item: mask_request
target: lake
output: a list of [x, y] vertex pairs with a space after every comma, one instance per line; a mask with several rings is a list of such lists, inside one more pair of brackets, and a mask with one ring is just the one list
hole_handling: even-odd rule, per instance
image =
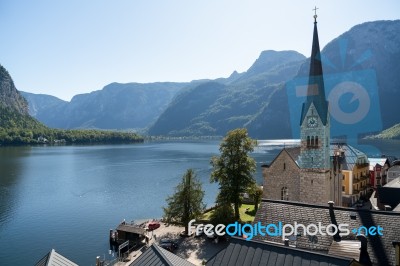
[[[209, 206], [213, 205], [218, 189], [217, 184], [209, 184], [211, 170], [210, 157], [219, 154], [219, 141], [162, 141], [128, 145], [70, 146], [0, 147], [0, 259], [2, 265], [33, 265], [53, 248], [60, 253], [80, 265], [95, 265], [96, 256], [109, 257], [108, 252], [109, 246], [108, 237], [109, 229], [115, 228], [124, 218], [128, 221], [161, 217], [166, 197], [172, 194], [176, 185], [180, 182], [182, 176], [188, 168], [194, 168], [202, 182], [205, 193], [205, 203]], [[283, 146], [294, 144], [290, 139], [286, 141], [260, 141], [260, 145], [252, 155], [257, 162], [257, 172], [255, 176], [259, 184], [262, 184], [261, 164], [272, 160]], [[382, 153], [400, 157], [400, 141], [369, 141], [368, 144], [377, 146]]]

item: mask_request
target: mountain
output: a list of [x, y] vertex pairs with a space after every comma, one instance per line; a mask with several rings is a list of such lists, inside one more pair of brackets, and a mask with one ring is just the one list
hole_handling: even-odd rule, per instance
[[[0, 129], [11, 128], [28, 128], [41, 129], [45, 128], [41, 123], [36, 120], [32, 118], [28, 115], [28, 104], [26, 100], [21, 96], [19, 92], [15, 87], [14, 83], [9, 73], [4, 67], [0, 65]], [[1, 144], [1, 139], [6, 137], [6, 134], [0, 130], [0, 142]]]
[[28, 103], [29, 113], [32, 116], [41, 121], [49, 119], [46, 117], [53, 115], [53, 113], [49, 111], [58, 108], [64, 107], [68, 102], [62, 100], [56, 97], [50, 95], [42, 94], [37, 94], [21, 91], [20, 90], [20, 94], [25, 98]]
[[400, 123], [399, 123], [385, 130], [378, 134], [370, 136], [367, 136], [366, 139], [400, 139]]
[[175, 95], [187, 83], [151, 83], [147, 84], [131, 83], [123, 84], [117, 83], [113, 83], [106, 86], [101, 90], [74, 96], [70, 102], [66, 102], [52, 96], [27, 93], [23, 93], [24, 97], [29, 101], [30, 114], [48, 126], [67, 129], [72, 128], [124, 129], [143, 128], [154, 122], [167, 106]]
[[[349, 89], [339, 84], [348, 81], [354, 84], [353, 88], [349, 90], [338, 99], [338, 104], [344, 112], [352, 112], [365, 106], [369, 111], [361, 121], [351, 121], [346, 125], [340, 124], [335, 120], [340, 120], [339, 115], [334, 115], [335, 100], [330, 99], [332, 130], [333, 135], [338, 135], [340, 131], [350, 132], [352, 138], [381, 130], [392, 126], [400, 122], [398, 103], [400, 96], [400, 48], [400, 20], [393, 21], [381, 21], [367, 22], [353, 27], [327, 44], [322, 51], [322, 59], [324, 70], [324, 78], [328, 96], [336, 86], [337, 91]], [[298, 77], [308, 75], [309, 65], [308, 60], [300, 69]], [[355, 101], [351, 97], [352, 90], [358, 90], [360, 98]], [[362, 93], [363, 89], [368, 95]]]
[[[252, 137], [261, 139], [274, 138], [298, 138], [301, 105], [305, 98], [293, 93], [308, 82], [309, 60], [295, 51], [264, 51], [249, 69], [241, 74], [235, 71], [227, 78], [221, 78], [214, 80], [198, 80], [187, 83], [160, 83], [142, 84], [132, 83], [124, 84], [112, 83], [99, 91], [75, 96], [70, 103], [41, 95], [24, 94], [28, 100], [31, 114], [47, 125], [60, 128], [92, 128], [115, 129], [148, 128], [149, 135], [181, 136], [225, 135], [228, 130], [238, 127], [246, 127]], [[400, 122], [397, 102], [400, 97], [400, 20], [368, 22], [355, 26], [326, 45], [321, 54], [323, 64], [326, 94], [329, 98], [331, 111], [331, 135], [335, 137], [346, 132], [347, 137], [354, 138], [380, 131]], [[360, 121], [348, 121], [347, 117], [356, 118], [350, 113], [367, 110]], [[334, 90], [341, 95], [335, 97]], [[353, 88], [346, 87], [349, 83]]]
[[143, 141], [143, 139], [136, 134], [132, 133], [113, 132], [109, 131], [81, 130], [62, 130], [52, 129], [47, 127], [29, 115], [27, 102], [16, 88], [10, 75], [6, 69], [0, 65], [0, 146], [5, 145], [47, 144], [62, 143], [77, 143], [81, 144], [94, 143], [130, 143]]
[[[166, 110], [149, 130], [150, 135], [196, 136], [203, 135], [224, 135], [227, 131], [239, 127], [247, 127], [253, 136], [275, 137], [279, 135], [280, 119], [267, 111], [277, 104], [284, 89], [284, 83], [295, 76], [304, 60], [304, 56], [294, 51], [263, 51], [248, 71], [241, 73], [234, 72], [229, 78], [206, 82], [190, 89], [182, 92], [174, 99]], [[267, 131], [261, 121], [266, 117], [270, 117], [269, 121], [277, 122], [276, 129]], [[280, 107], [275, 110], [278, 116]], [[261, 119], [260, 115], [266, 116]]]
[[[252, 66], [244, 74], [235, 72], [227, 79], [219, 79], [182, 92], [177, 96], [149, 130], [150, 135], [224, 135], [227, 131], [236, 127], [246, 127], [252, 137], [264, 139], [269, 138], [295, 138], [299, 136], [299, 115], [304, 98], [293, 95], [296, 87], [306, 85], [308, 80], [309, 61], [296, 52], [284, 52], [264, 51]], [[400, 63], [400, 20], [394, 21], [377, 21], [360, 24], [333, 40], [321, 51], [327, 95], [332, 97], [331, 110], [336, 106], [344, 112], [331, 112], [346, 117], [346, 113], [356, 112], [361, 107], [367, 107], [367, 112], [360, 121], [340, 121], [344, 117], [332, 116], [332, 136], [338, 136], [344, 132], [348, 133], [347, 137], [357, 137], [361, 134], [382, 130], [400, 122], [397, 102], [400, 97]], [[334, 89], [344, 89], [346, 92], [336, 98], [329, 94]], [[349, 83], [353, 88], [345, 88]], [[194, 102], [195, 109], [191, 110]]]
[[5, 108], [10, 108], [14, 110], [20, 114], [24, 115], [28, 113], [28, 105], [25, 99], [20, 95], [16, 89], [13, 81], [7, 70], [2, 66], [0, 64], [0, 105]]

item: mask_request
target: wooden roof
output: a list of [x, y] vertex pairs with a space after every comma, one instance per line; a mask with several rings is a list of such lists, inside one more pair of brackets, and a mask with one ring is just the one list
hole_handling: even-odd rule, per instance
[[141, 227], [136, 226], [127, 224], [120, 224], [117, 228], [116, 230], [118, 231], [122, 231], [135, 234], [141, 235], [145, 235], [146, 233], [146, 229]]

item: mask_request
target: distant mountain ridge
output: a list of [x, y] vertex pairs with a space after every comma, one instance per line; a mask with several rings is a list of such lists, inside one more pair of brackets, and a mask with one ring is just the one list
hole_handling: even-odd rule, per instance
[[73, 128], [123, 129], [142, 128], [155, 121], [160, 114], [164, 110], [175, 95], [187, 83], [173, 83], [165, 82], [163, 83], [151, 83], [147, 84], [131, 83], [124, 84], [118, 83], [112, 83], [106, 86], [101, 90], [74, 96], [70, 102], [63, 101], [55, 97], [47, 95], [40, 95], [24, 92], [22, 93], [29, 103], [30, 110], [30, 114], [51, 127], [68, 129]]
[[[182, 120], [177, 115], [187, 108], [185, 101], [178, 101], [177, 97], [148, 132], [153, 135], [199, 135], [203, 134], [224, 135], [226, 131], [235, 127], [246, 127], [252, 137], [263, 139], [274, 138], [290, 138], [297, 137], [299, 111], [290, 111], [288, 93], [284, 88], [289, 82], [308, 76], [309, 66], [309, 60], [285, 62], [284, 58], [291, 59], [288, 54], [278, 54], [274, 56], [280, 60], [271, 60], [274, 64], [262, 61], [275, 55], [267, 51], [262, 53], [255, 63], [245, 73], [237, 74], [233, 83], [225, 84], [225, 90], [216, 95], [213, 104], [206, 100], [203, 106], [204, 112], [200, 115], [193, 114], [190, 118], [185, 115], [186, 127], [182, 128], [177, 127], [172, 130], [165, 126], [167, 121]], [[400, 97], [400, 43], [400, 20], [394, 21], [380, 21], [363, 23], [354, 27], [329, 43], [322, 51], [324, 72], [326, 76], [339, 74], [338, 78], [349, 77], [357, 77], [358, 71], [371, 70], [376, 77], [376, 86], [373, 81], [364, 85], [372, 97], [372, 102], [379, 97], [379, 106], [370, 106], [377, 109], [373, 117], [378, 119], [371, 120], [348, 127], [344, 126], [352, 136], [357, 137], [357, 132], [364, 133], [375, 131], [381, 119], [383, 129], [400, 122], [399, 111], [397, 102]], [[185, 96], [189, 100], [195, 97], [198, 102], [202, 101], [193, 89], [193, 96]], [[334, 126], [333, 131], [337, 135], [340, 128]], [[221, 115], [224, 111], [230, 114]]]
[[[272, 51], [264, 51], [247, 72], [235, 75], [233, 80], [226, 79], [206, 82], [189, 90], [185, 90], [175, 98], [166, 111], [162, 114], [154, 125], [149, 128], [149, 135], [193, 136], [212, 135], [223, 135], [228, 131], [235, 128], [246, 126], [253, 135], [261, 132], [259, 122], [262, 118], [259, 117], [269, 105], [273, 105], [271, 99], [275, 98], [283, 88], [284, 82], [295, 76], [299, 68], [305, 57], [297, 52], [293, 51], [284, 51], [280, 52]], [[261, 70], [266, 68], [266, 72]]]
[[[10, 75], [4, 67], [0, 65], [0, 146], [7, 145], [21, 145], [44, 144], [70, 144], [75, 143], [84, 144], [105, 143], [109, 144], [114, 143], [129, 143], [142, 142], [143, 138], [134, 133], [104, 131], [86, 130], [62, 130], [52, 129], [47, 127], [32, 117], [28, 113], [28, 104], [16, 88]], [[46, 100], [58, 101], [47, 96]]]
[[[238, 127], [246, 127], [252, 137], [261, 139], [274, 138], [289, 138], [296, 137], [293, 126], [299, 126], [291, 120], [289, 101], [286, 89], [288, 82], [308, 75], [309, 59], [294, 51], [263, 51], [259, 57], [247, 71], [242, 73], [235, 71], [227, 78], [221, 78], [214, 80], [199, 80], [188, 83], [159, 83], [158, 89], [149, 89], [155, 84], [141, 84], [141, 89], [134, 90], [126, 88], [136, 83], [122, 84], [111, 84], [99, 91], [74, 97], [69, 103], [59, 102], [55, 99], [47, 98], [41, 102], [32, 95], [26, 96], [31, 108], [30, 112], [41, 121], [52, 126], [64, 128], [102, 128], [106, 129], [147, 128], [149, 135], [184, 136], [224, 135], [228, 130]], [[349, 73], [371, 69], [376, 73], [379, 97], [380, 113], [383, 129], [400, 122], [400, 118], [395, 115], [398, 111], [397, 102], [400, 97], [400, 63], [400, 20], [368, 22], [355, 26], [332, 41], [322, 50], [324, 74]], [[170, 94], [163, 91], [170, 86]], [[358, 125], [366, 129], [368, 125]]]

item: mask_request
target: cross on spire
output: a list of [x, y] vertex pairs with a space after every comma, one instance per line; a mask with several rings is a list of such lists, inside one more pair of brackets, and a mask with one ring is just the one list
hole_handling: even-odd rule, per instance
[[316, 5], [314, 9], [312, 9], [315, 13], [314, 17], [315, 21], [316, 24], [317, 14], [318, 13], [316, 13], [319, 8], [317, 8]]

